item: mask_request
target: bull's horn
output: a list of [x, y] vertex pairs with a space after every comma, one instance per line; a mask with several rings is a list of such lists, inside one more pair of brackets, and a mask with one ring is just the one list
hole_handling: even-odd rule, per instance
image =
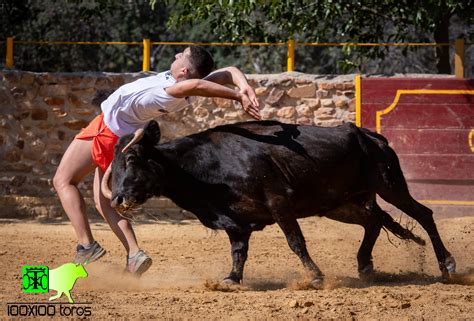
[[111, 174], [111, 169], [112, 165], [110, 164], [105, 173], [102, 179], [101, 184], [101, 189], [102, 193], [106, 198], [110, 200], [112, 197], [112, 192], [109, 186], [109, 182]]
[[130, 147], [131, 146], [139, 141], [140, 141], [144, 134], [144, 129], [142, 128], [140, 128], [135, 131], [134, 136], [130, 142], [122, 149], [122, 153], [125, 153]]

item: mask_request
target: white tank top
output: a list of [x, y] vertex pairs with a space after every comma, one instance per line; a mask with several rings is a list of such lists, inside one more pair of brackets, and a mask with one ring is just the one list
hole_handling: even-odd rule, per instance
[[178, 111], [191, 103], [191, 99], [187, 98], [176, 98], [168, 94], [164, 89], [175, 84], [176, 80], [172, 76], [170, 71], [166, 71], [153, 76], [146, 77], [124, 85], [119, 88], [104, 101], [101, 103], [101, 108], [104, 115], [104, 121], [108, 128], [119, 137], [135, 132], [136, 129], [142, 128], [151, 120], [155, 119], [165, 113]]

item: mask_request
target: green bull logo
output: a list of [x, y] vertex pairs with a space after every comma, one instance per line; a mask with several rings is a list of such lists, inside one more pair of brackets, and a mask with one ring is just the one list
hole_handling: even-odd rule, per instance
[[49, 298], [50, 301], [58, 299], [64, 294], [68, 298], [69, 304], [74, 302], [70, 293], [74, 286], [78, 278], [85, 278], [89, 275], [82, 264], [67, 263], [55, 269], [51, 270], [46, 266], [22, 266], [22, 288], [24, 292], [33, 293], [45, 293], [50, 291], [48, 290], [55, 290], [57, 294]]
[[82, 264], [67, 263], [59, 267], [50, 271], [49, 284], [49, 289], [57, 291], [57, 294], [49, 298], [50, 301], [59, 298], [64, 294], [68, 297], [69, 303], [73, 303], [73, 300], [71, 296], [70, 292], [74, 286], [78, 278], [86, 278], [88, 274]]

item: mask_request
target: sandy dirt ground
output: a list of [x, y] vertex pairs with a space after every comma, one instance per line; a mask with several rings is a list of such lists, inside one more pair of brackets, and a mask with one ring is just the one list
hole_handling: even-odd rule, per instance
[[[136, 224], [136, 232], [142, 247], [155, 259], [152, 268], [139, 280], [123, 274], [125, 259], [123, 249], [106, 224], [96, 221], [92, 226], [95, 237], [108, 251], [107, 255], [86, 267], [90, 277], [78, 280], [72, 294], [76, 302], [91, 302], [92, 319], [114, 318], [135, 319], [222, 319], [226, 320], [259, 319], [411, 319], [445, 320], [474, 318], [474, 216], [437, 220], [441, 236], [457, 261], [458, 273], [449, 284], [443, 285], [430, 242], [426, 247], [400, 240], [382, 231], [373, 253], [375, 267], [378, 272], [373, 281], [361, 281], [358, 277], [355, 257], [363, 234], [362, 227], [340, 223], [321, 218], [311, 218], [300, 220], [310, 253], [327, 277], [323, 289], [318, 290], [308, 289], [303, 268], [297, 257], [291, 252], [281, 231], [276, 225], [252, 235], [243, 286], [228, 288], [218, 285], [230, 270], [230, 249], [226, 233], [210, 231], [194, 220], [177, 222], [163, 221], [145, 221]], [[67, 221], [47, 222], [30, 222], [10, 220], [0, 220], [1, 318], [7, 317], [7, 302], [47, 302], [50, 294], [28, 294], [21, 291], [21, 265], [47, 265], [51, 268], [60, 266], [74, 258], [75, 240], [72, 228]], [[427, 235], [416, 226], [416, 233], [427, 240]], [[64, 295], [59, 301], [68, 302]]]

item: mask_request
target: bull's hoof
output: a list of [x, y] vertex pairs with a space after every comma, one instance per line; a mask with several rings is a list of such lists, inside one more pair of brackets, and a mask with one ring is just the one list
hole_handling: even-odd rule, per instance
[[456, 262], [453, 256], [451, 255], [445, 259], [445, 260], [444, 264], [446, 268], [449, 273], [455, 273], [456, 269]]
[[365, 282], [369, 282], [373, 279], [374, 275], [374, 266], [371, 261], [370, 263], [363, 267], [358, 269], [359, 273], [359, 278], [360, 280]]
[[230, 278], [226, 278], [221, 281], [221, 285], [229, 286], [233, 286], [240, 285], [240, 282], [237, 281]]
[[449, 255], [442, 264], [440, 261], [440, 269], [442, 273], [442, 278], [443, 282], [448, 282], [450, 279], [450, 275], [456, 272], [456, 263], [454, 257], [451, 255]]
[[371, 262], [365, 266], [361, 268], [359, 268], [359, 276], [366, 276], [371, 274], [374, 273], [374, 264]]
[[323, 276], [316, 276], [310, 283], [311, 287], [314, 289], [321, 289], [323, 288], [324, 278]]

